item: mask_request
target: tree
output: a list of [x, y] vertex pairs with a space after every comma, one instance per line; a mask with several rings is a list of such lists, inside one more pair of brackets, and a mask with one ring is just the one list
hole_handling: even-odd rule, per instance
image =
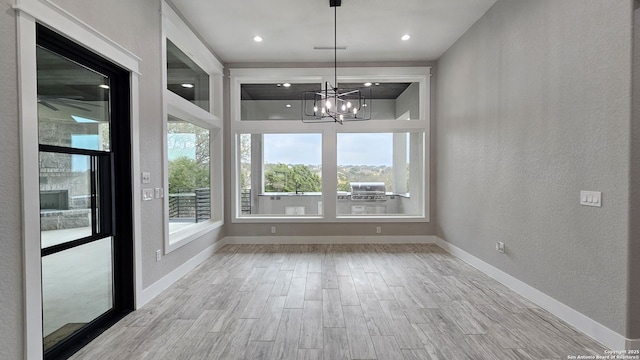
[[204, 164], [209, 162], [210, 155], [209, 138], [210, 137], [209, 130], [187, 122], [174, 121], [170, 121], [168, 125], [169, 125], [167, 130], [169, 134], [195, 134], [195, 152], [196, 162], [199, 164]]
[[249, 189], [251, 186], [251, 134], [240, 134], [240, 158], [241, 166], [240, 170], [241, 184], [241, 189]]
[[270, 165], [264, 174], [265, 182], [265, 191], [270, 192], [299, 192], [317, 192], [321, 191], [321, 177], [312, 172], [308, 166], [302, 165], [288, 165], [281, 163]]
[[197, 188], [210, 188], [210, 177], [208, 164], [200, 164], [194, 159], [186, 157], [180, 157], [169, 162], [168, 171], [169, 169], [169, 193], [177, 193], [181, 191], [192, 191]]

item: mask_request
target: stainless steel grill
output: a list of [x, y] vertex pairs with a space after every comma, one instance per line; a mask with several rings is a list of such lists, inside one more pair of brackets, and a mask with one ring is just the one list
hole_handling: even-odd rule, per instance
[[370, 201], [386, 201], [386, 196], [385, 183], [381, 182], [350, 182], [351, 190], [351, 200]]

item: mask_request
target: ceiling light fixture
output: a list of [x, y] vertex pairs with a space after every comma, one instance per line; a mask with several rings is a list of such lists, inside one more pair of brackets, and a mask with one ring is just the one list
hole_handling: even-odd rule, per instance
[[284, 87], [288, 87], [287, 88], [291, 86], [291, 84], [289, 83], [284, 83], [282, 84]]
[[256, 42], [262, 42], [263, 40], [263, 38], [261, 36], [257, 35], [253, 37], [253, 40]]
[[192, 84], [188, 83], [184, 83], [180, 85], [184, 88], [192, 88], [195, 86]]
[[409, 40], [411, 36], [408, 34], [404, 34], [401, 38], [401, 40], [405, 41]]
[[370, 82], [365, 82], [364, 85], [365, 86], [369, 87], [370, 86], [373, 84]]
[[286, 104], [285, 107], [290, 108], [293, 106], [290, 104]]
[[111, 88], [107, 85], [105, 84], [104, 84], [97, 85], [101, 88], [104, 89], [108, 89]]
[[324, 88], [319, 91], [306, 91], [302, 93], [302, 121], [311, 123], [320, 122], [336, 122], [342, 124], [346, 121], [354, 121], [369, 120], [371, 117], [371, 106], [367, 107], [371, 100], [371, 89], [367, 87], [362, 89], [338, 89], [337, 76], [337, 7], [341, 6], [341, 0], [329, 0], [330, 6], [334, 8], [334, 81], [333, 85], [326, 81]]

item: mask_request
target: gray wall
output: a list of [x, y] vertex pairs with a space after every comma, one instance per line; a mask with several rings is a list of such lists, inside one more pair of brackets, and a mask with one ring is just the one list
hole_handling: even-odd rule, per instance
[[[23, 355], [23, 287], [22, 283], [21, 194], [17, 94], [16, 16], [11, 7], [13, 0], [0, 0], [0, 49], [0, 84], [3, 95], [0, 99], [0, 162], [0, 192], [2, 199], [0, 211], [0, 359], [20, 359]], [[131, 2], [126, 0], [102, 1], [93, 0], [81, 2], [70, 0], [58, 0], [54, 2], [141, 58], [140, 71], [143, 75], [140, 79], [140, 127], [143, 131], [140, 140], [141, 153], [140, 157], [141, 169], [152, 172], [152, 187], [162, 187], [162, 125], [161, 74], [163, 66], [161, 62], [161, 33], [160, 0], [147, 0]], [[143, 286], [147, 287], [185, 262], [215, 242], [222, 234], [218, 233], [201, 238], [167, 255], [159, 262], [155, 262], [155, 250], [163, 248], [163, 205], [161, 199], [142, 203], [142, 222]]]
[[23, 355], [23, 310], [21, 216], [21, 196], [18, 108], [17, 83], [16, 22], [15, 12], [11, 8], [13, 0], [0, 0], [0, 50], [0, 92], [4, 95], [0, 96], [0, 166], [0, 193], [2, 197], [0, 209], [0, 359], [20, 359]]
[[629, 252], [628, 257], [629, 267], [628, 282], [629, 290], [628, 294], [629, 312], [627, 319], [627, 337], [631, 339], [640, 339], [640, 260], [640, 220], [640, 174], [640, 0], [634, 0], [633, 35], [632, 93], [631, 142], [631, 159], [630, 210], [629, 217], [630, 221]]
[[[621, 334], [626, 334], [628, 224], [631, 40], [631, 1], [530, 0], [500, 0], [439, 59], [437, 69], [437, 204], [439, 233], [445, 240], [536, 288]], [[579, 190], [603, 191], [603, 208], [579, 206]], [[494, 251], [495, 241], [505, 241], [507, 251], [504, 255]]]

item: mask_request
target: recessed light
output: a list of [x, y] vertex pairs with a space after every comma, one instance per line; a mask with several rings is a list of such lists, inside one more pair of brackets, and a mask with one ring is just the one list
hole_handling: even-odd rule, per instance
[[192, 88], [195, 86], [192, 84], [188, 83], [185, 83], [181, 84], [182, 87], [187, 88]]
[[253, 37], [253, 40], [256, 42], [262, 42], [263, 40], [263, 38], [261, 36], [257, 35]]
[[289, 87], [292, 85], [289, 83], [283, 83], [283, 86], [285, 87]]
[[408, 34], [404, 34], [401, 38], [401, 40], [406, 41], [410, 39], [410, 35]]
[[381, 83], [377, 82], [376, 81], [375, 86], [379, 86], [380, 84]]
[[287, 108], [291, 108], [291, 104], [287, 104], [285, 105]]
[[107, 89], [111, 88], [109, 86], [105, 84], [102, 84], [98, 86], [103, 89]]
[[368, 86], [367, 87], [372, 85], [372, 83], [370, 82], [366, 82], [365, 81], [364, 86]]

